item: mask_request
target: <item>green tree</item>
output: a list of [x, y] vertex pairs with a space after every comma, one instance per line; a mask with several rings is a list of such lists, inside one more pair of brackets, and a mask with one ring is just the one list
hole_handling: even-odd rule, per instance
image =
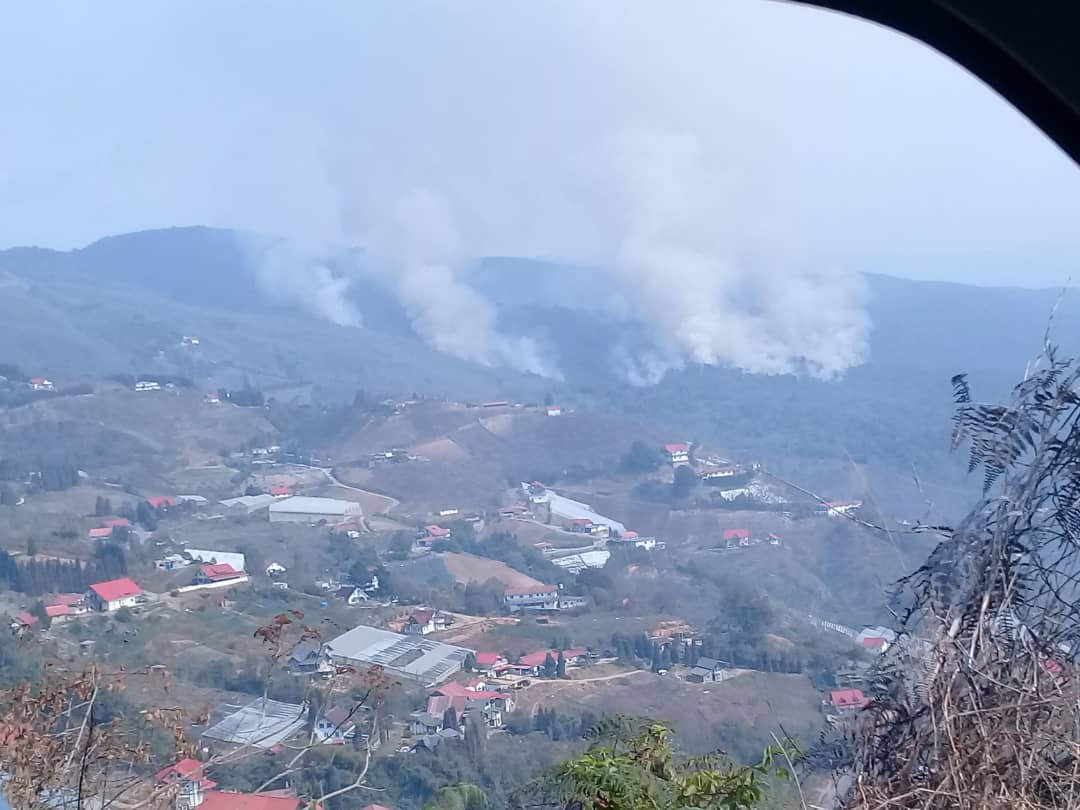
[[141, 501], [136, 508], [136, 516], [138, 523], [144, 527], [147, 531], [156, 531], [158, 523], [157, 516], [154, 509], [145, 501]]
[[48, 629], [51, 624], [51, 619], [42, 600], [36, 600], [29, 610], [30, 614], [38, 618], [42, 629]]
[[622, 457], [620, 467], [624, 472], [638, 474], [649, 473], [653, 471], [661, 464], [662, 460], [658, 450], [653, 449], [642, 441], [637, 440], [632, 443], [628, 452]]
[[721, 755], [683, 760], [675, 756], [669, 729], [659, 724], [643, 725], [619, 718], [604, 722], [590, 733], [593, 743], [586, 752], [557, 766], [549, 776], [532, 787], [545, 789], [559, 807], [579, 807], [583, 810], [681, 810], [685, 808], [705, 808], [721, 810], [749, 810], [760, 806], [771, 780], [788, 776], [787, 770], [774, 763], [780, 758], [787, 759], [786, 751], [775, 748], [767, 749], [759, 763], [749, 766], [734, 765]]
[[443, 728], [450, 729], [459, 729], [459, 724], [457, 714], [453, 706], [450, 706], [443, 712], [442, 723]]
[[99, 517], [110, 515], [112, 514], [112, 506], [110, 501], [106, 496], [98, 495], [95, 501], [95, 515]]
[[476, 669], [477, 663], [475, 655], [473, 652], [468, 652], [465, 658], [464, 665], [464, 670], [471, 672]]
[[698, 485], [699, 481], [698, 476], [690, 466], [686, 465], [682, 465], [675, 469], [672, 490], [672, 497], [677, 500], [683, 499], [689, 496]]
[[487, 799], [483, 790], [475, 785], [469, 784], [462, 784], [440, 789], [432, 799], [423, 806], [423, 810], [486, 810], [488, 806]]
[[560, 678], [566, 678], [566, 663], [564, 653], [562, 649], [559, 649], [556, 665], [556, 676]]
[[543, 665], [543, 673], [544, 677], [551, 678], [555, 677], [557, 670], [557, 662], [550, 652], [546, 656]]
[[403, 560], [407, 558], [412, 549], [413, 543], [413, 539], [408, 532], [400, 531], [394, 534], [390, 542], [388, 555], [390, 559]]
[[26, 552], [29, 557], [35, 557], [38, 553], [38, 549], [36, 541], [33, 536], [28, 536], [26, 543]]

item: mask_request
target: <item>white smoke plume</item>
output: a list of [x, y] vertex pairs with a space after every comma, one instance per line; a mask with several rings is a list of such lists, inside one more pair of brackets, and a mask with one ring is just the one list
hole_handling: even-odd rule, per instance
[[297, 305], [310, 315], [344, 326], [361, 326], [361, 315], [347, 297], [350, 281], [347, 276], [332, 271], [325, 259], [327, 251], [289, 240], [269, 240], [255, 238], [247, 247], [250, 254], [258, 283], [269, 295], [277, 300]]
[[377, 262], [392, 283], [417, 333], [432, 346], [450, 355], [489, 366], [504, 366], [553, 378], [560, 376], [556, 367], [544, 358], [535, 342], [529, 338], [507, 335], [498, 329], [496, 308], [454, 273], [462, 258], [458, 234], [447, 206], [442, 198], [425, 188], [406, 193], [393, 208], [393, 219], [375, 243]]
[[[712, 160], [696, 138], [657, 131], [636, 131], [622, 137], [616, 151], [622, 237], [611, 268], [636, 303], [636, 315], [650, 327], [660, 347], [673, 346], [690, 362], [733, 366], [754, 373], [806, 373], [823, 378], [834, 378], [865, 359], [870, 324], [864, 308], [865, 292], [861, 276], [807, 267], [792, 248], [798, 230], [755, 208], [751, 178], [740, 178], [736, 166]], [[625, 376], [633, 382], [650, 383], [678, 364], [669, 351], [659, 350], [627, 367]]]

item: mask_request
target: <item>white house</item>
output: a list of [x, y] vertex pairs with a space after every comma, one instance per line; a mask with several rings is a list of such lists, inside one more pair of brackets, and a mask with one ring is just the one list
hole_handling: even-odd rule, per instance
[[136, 605], [145, 592], [131, 579], [124, 577], [91, 585], [87, 595], [87, 600], [96, 610], [109, 612]]
[[446, 629], [452, 622], [451, 617], [440, 611], [429, 609], [419, 609], [413, 611], [406, 620], [402, 632], [409, 635], [424, 635]]
[[559, 592], [557, 586], [542, 585], [533, 587], [517, 588], [509, 588], [505, 591], [504, 600], [509, 610], [513, 612], [520, 610], [554, 610], [558, 608]]
[[134, 389], [136, 392], [157, 391], [161, 390], [161, 384], [155, 381], [140, 380], [135, 383]]
[[274, 577], [283, 575], [287, 572], [287, 568], [283, 565], [275, 561], [270, 561], [265, 568], [265, 572], [268, 577]]
[[686, 443], [671, 443], [665, 445], [664, 449], [672, 466], [680, 466], [689, 464], [689, 445]]

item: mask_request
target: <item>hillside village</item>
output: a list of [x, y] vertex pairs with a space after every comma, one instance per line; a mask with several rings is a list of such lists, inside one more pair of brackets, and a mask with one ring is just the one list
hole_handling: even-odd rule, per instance
[[[883, 623], [881, 587], [926, 547], [887, 545], [863, 524], [883, 519], [862, 506], [866, 492], [844, 490], [812, 496], [779, 481], [751, 459], [725, 457], [723, 450], [663, 436], [663, 426], [627, 426], [617, 417], [566, 404], [365, 399], [321, 429], [309, 406], [284, 404], [252, 388], [206, 392], [174, 379], [60, 381], [9, 369], [0, 386], [8, 427], [0, 442], [0, 600], [20, 657], [125, 668], [159, 667], [171, 673], [170, 701], [198, 708], [186, 730], [194, 756], [160, 753], [152, 764], [158, 784], [176, 786], [184, 806], [234, 807], [258, 777], [221, 759], [225, 752], [255, 748], [282, 765], [300, 740], [371, 754], [380, 773], [487, 745], [496, 735], [532, 746], [562, 744], [607, 712], [643, 714], [661, 702], [691, 753], [722, 747], [748, 759], [767, 744], [775, 723], [811, 741], [865, 704], [865, 678], [872, 663], [896, 638]], [[393, 680], [382, 711], [356, 706], [357, 679], [375, 671]], [[134, 690], [125, 699], [145, 710], [163, 699], [151, 690]], [[295, 800], [297, 779], [282, 778], [273, 797]], [[390, 793], [387, 806], [418, 807], [416, 799]]]

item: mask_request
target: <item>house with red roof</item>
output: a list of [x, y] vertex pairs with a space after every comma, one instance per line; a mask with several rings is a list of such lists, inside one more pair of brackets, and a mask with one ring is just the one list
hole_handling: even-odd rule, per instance
[[[155, 780], [160, 785], [179, 784], [180, 790], [175, 802], [176, 807], [191, 810], [198, 807], [202, 810], [304, 810], [312, 804], [301, 800], [288, 790], [274, 790], [257, 793], [246, 793], [231, 791], [217, 790], [217, 783], [205, 776], [204, 769], [207, 764], [190, 758], [186, 758], [156, 773]], [[322, 810], [322, 805], [317, 805], [315, 810]]]
[[685, 443], [670, 443], [663, 446], [671, 465], [675, 467], [689, 464], [690, 460], [689, 456], [690, 448], [689, 444]]
[[115, 579], [91, 585], [86, 597], [89, 604], [99, 611], [111, 612], [124, 607], [134, 606], [145, 593], [129, 576]]
[[578, 533], [591, 533], [593, 525], [593, 521], [589, 518], [575, 518], [569, 522], [568, 527], [571, 532]]
[[194, 584], [206, 586], [222, 586], [247, 582], [249, 576], [243, 571], [238, 571], [230, 563], [216, 563], [201, 565], [195, 575]]
[[32, 377], [29, 382], [32, 389], [36, 391], [51, 391], [55, 390], [55, 386], [52, 381], [44, 377]]
[[431, 546], [435, 543], [449, 540], [452, 535], [451, 529], [432, 524], [425, 527], [417, 539], [417, 542], [422, 545]]
[[507, 663], [506, 658], [499, 653], [495, 652], [478, 652], [475, 654], [476, 664], [475, 669], [479, 672], [489, 674], [493, 672], [496, 667]]
[[861, 709], [868, 705], [870, 701], [860, 689], [844, 689], [840, 690], [833, 690], [830, 694], [830, 701], [832, 706], [836, 709], [842, 711], [852, 711]]
[[203, 789], [208, 790], [216, 787], [217, 783], [205, 776], [204, 771], [206, 763], [190, 758], [184, 758], [174, 764], [162, 769], [155, 774], [155, 781], [161, 784], [171, 784], [179, 780], [196, 781]]
[[273, 485], [270, 490], [270, 494], [276, 498], [286, 498], [292, 496], [292, 491], [290, 487], [286, 485]]
[[88, 613], [90, 609], [86, 602], [85, 594], [71, 593], [59, 595], [45, 605], [45, 611], [52, 620], [63, 619]]
[[11, 623], [11, 627], [16, 633], [21, 634], [28, 632], [36, 627], [40, 621], [38, 617], [25, 611], [20, 611]]
[[88, 535], [88, 539], [99, 540], [105, 540], [110, 539], [113, 535], [113, 528], [109, 527], [97, 527], [89, 530]]
[[744, 528], [738, 529], [725, 529], [722, 534], [725, 547], [748, 546], [752, 544], [752, 540], [749, 530]]
[[168, 509], [177, 505], [177, 502], [175, 498], [171, 496], [150, 496], [145, 499], [147, 504], [152, 508], [156, 510]]
[[558, 602], [559, 592], [557, 586], [542, 585], [528, 587], [516, 588], [508, 588], [504, 593], [504, 601], [510, 611], [515, 612], [522, 610], [554, 610], [558, 608]]
[[102, 527], [113, 528], [130, 528], [132, 525], [131, 521], [127, 518], [121, 517], [113, 517], [111, 518], [107, 518], [102, 521]]

